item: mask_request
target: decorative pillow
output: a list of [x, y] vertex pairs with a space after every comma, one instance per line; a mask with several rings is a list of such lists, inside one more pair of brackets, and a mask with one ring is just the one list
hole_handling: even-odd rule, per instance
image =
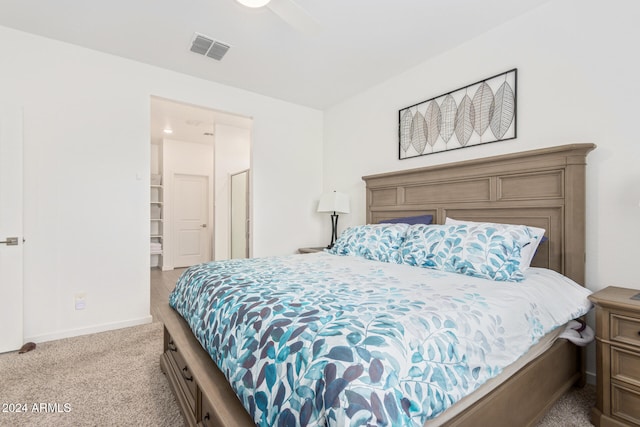
[[406, 224], [372, 224], [366, 225], [349, 227], [342, 233], [333, 246], [328, 252], [337, 255], [357, 256], [372, 260], [395, 263], [403, 263], [399, 253], [399, 249], [404, 240], [405, 234], [409, 226]]
[[417, 224], [423, 224], [427, 225], [432, 223], [433, 219], [433, 215], [422, 215], [418, 216], [414, 216], [401, 218], [386, 219], [379, 222], [382, 223], [400, 223], [412, 225]]
[[[539, 245], [548, 239], [544, 236], [546, 230], [538, 227], [526, 226], [529, 230], [531, 235], [531, 241], [523, 246], [521, 255], [522, 257], [520, 269], [524, 272], [530, 265]], [[445, 225], [460, 225], [465, 224], [469, 225], [488, 224], [501, 228], [502, 227], [511, 226], [510, 224], [490, 223], [486, 223], [469, 221], [457, 220], [447, 217], [445, 221]]]
[[520, 268], [522, 246], [531, 240], [529, 229], [525, 226], [512, 226], [496, 227], [490, 224], [480, 224], [476, 225], [414, 225], [410, 226], [403, 244], [399, 250], [405, 264], [456, 273], [499, 281], [520, 281], [524, 279], [524, 275]]

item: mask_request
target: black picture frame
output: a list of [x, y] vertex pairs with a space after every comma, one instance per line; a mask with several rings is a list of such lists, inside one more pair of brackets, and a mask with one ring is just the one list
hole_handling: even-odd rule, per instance
[[501, 73], [399, 110], [398, 115], [399, 159], [404, 159], [517, 138], [517, 68]]

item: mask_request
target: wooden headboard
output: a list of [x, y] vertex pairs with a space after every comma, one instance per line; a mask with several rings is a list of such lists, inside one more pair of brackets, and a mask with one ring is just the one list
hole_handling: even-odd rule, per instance
[[464, 220], [528, 225], [545, 228], [548, 240], [541, 244], [531, 265], [548, 268], [560, 272], [584, 286], [585, 245], [585, 171], [587, 154], [597, 146], [593, 144], [572, 144], [567, 145], [421, 168], [367, 176], [362, 178], [366, 183], [367, 223], [376, 223], [384, 219], [430, 214], [434, 215], [434, 223], [443, 224], [446, 217]]

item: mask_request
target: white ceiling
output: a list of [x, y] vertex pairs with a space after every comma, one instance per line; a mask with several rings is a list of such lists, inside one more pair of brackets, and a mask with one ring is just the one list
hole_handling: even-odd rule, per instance
[[[151, 113], [150, 127], [152, 144], [159, 144], [163, 138], [206, 144], [213, 144], [214, 140], [215, 125], [222, 124], [251, 130], [252, 119], [245, 117], [199, 107], [157, 97], [152, 97], [150, 109]], [[171, 130], [170, 134], [164, 132], [165, 128]]]
[[[6, 26], [116, 55], [318, 109], [325, 109], [368, 88], [550, 0], [273, 0], [281, 3], [294, 1], [308, 12], [319, 24], [318, 31], [300, 31], [288, 24], [269, 8], [249, 9], [231, 0], [122, 0], [100, 1], [76, 0], [0, 0], [0, 25]], [[221, 62], [188, 51], [195, 32], [206, 35], [232, 46]]]

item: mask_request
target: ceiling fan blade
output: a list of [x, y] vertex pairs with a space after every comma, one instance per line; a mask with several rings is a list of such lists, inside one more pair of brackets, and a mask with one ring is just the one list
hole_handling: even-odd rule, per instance
[[312, 35], [320, 31], [321, 25], [303, 8], [293, 0], [272, 0], [268, 3], [267, 7], [294, 28], [302, 32]]

